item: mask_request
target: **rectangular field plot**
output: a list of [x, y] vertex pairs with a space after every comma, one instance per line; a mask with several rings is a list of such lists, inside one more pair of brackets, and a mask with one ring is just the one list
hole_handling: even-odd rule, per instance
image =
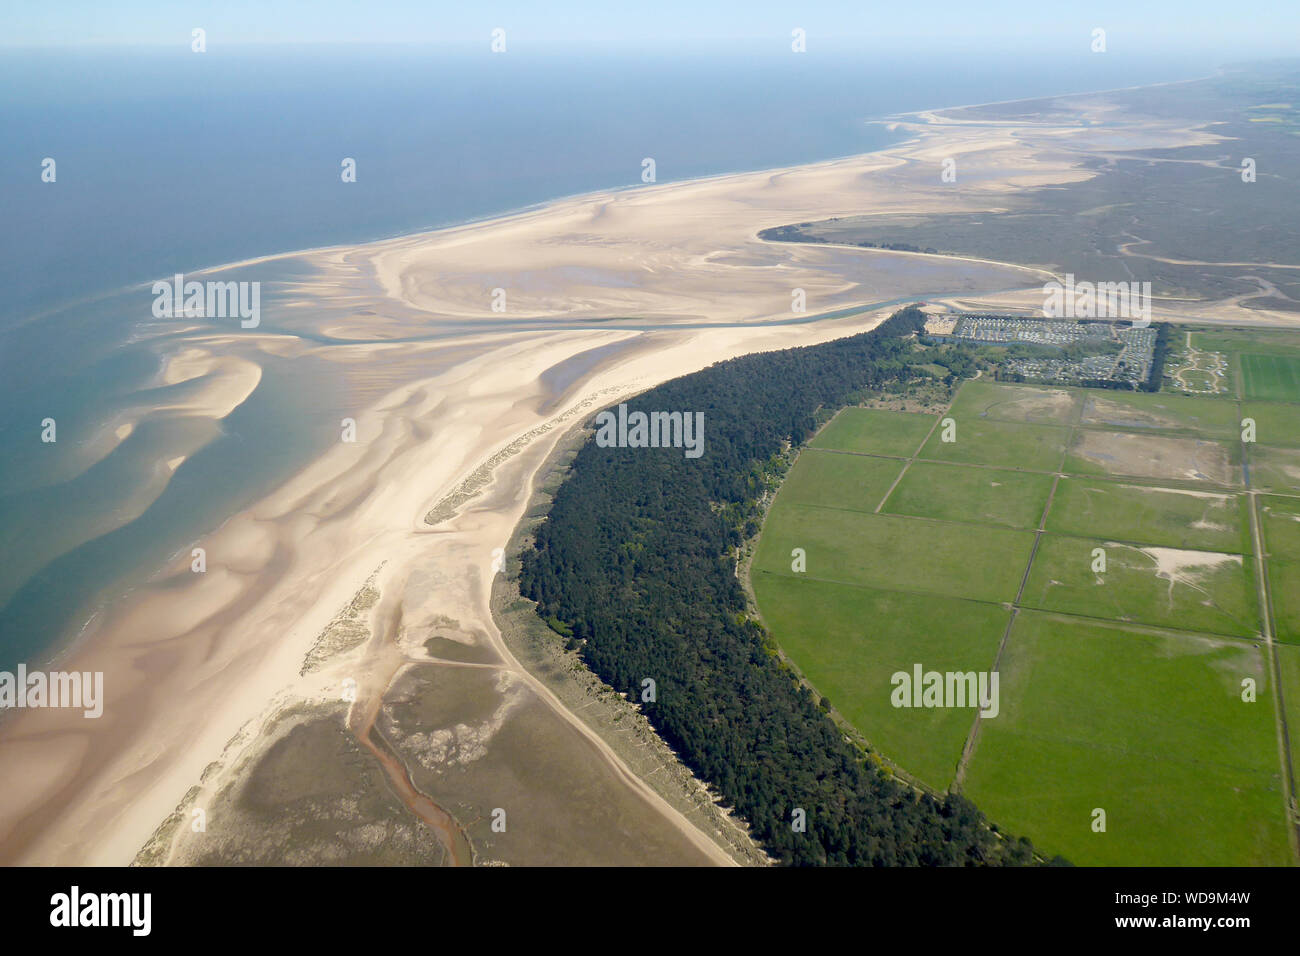
[[1080, 429], [1075, 434], [1064, 470], [1071, 473], [1089, 475], [1110, 475], [1180, 481], [1203, 481], [1222, 486], [1241, 485], [1240, 444], [1162, 435], [1103, 431], [1092, 429]]
[[975, 418], [1028, 423], [1068, 425], [1076, 422], [1080, 398], [1079, 393], [1062, 388], [1005, 384], [972, 380], [963, 384], [951, 408], [950, 414], [958, 420]]
[[1175, 394], [1107, 391], [1086, 393], [1080, 424], [1101, 428], [1126, 431], [1135, 430], [1171, 431], [1193, 437], [1230, 439], [1239, 436], [1239, 421], [1235, 402], [1222, 398], [1185, 396]]
[[[1161, 633], [1024, 612], [1018, 616], [1000, 663], [1001, 714], [982, 721], [977, 746], [965, 777], [965, 793], [1008, 832], [1028, 835], [1039, 848], [1062, 855], [1079, 865], [1287, 865], [1291, 860], [1269, 675], [1263, 651], [1248, 642]], [[1256, 681], [1259, 697], [1253, 704], [1241, 701], [1241, 680], [1248, 677]], [[1105, 810], [1105, 832], [1092, 831], [1096, 808]]]
[[1300, 405], [1254, 402], [1243, 405], [1242, 416], [1252, 418], [1256, 424], [1256, 442], [1261, 445], [1292, 447], [1300, 447]]
[[935, 417], [930, 415], [853, 407], [844, 409], [821, 430], [810, 443], [811, 447], [869, 454], [908, 457], [914, 454], [935, 422]]
[[1274, 636], [1277, 641], [1292, 644], [1300, 644], [1300, 558], [1289, 558], [1272, 557], [1267, 563], [1275, 632]]
[[[1049, 534], [1043, 536], [1021, 602], [1023, 606], [1111, 620], [1177, 627], [1211, 633], [1253, 637], [1259, 633], [1258, 600], [1253, 558], [1233, 554], [1154, 547], [1141, 548], [1098, 539], [1067, 537]], [[1093, 572], [1094, 548], [1105, 550], [1106, 569], [1104, 573]]]
[[942, 425], [934, 431], [921, 453], [922, 458], [950, 462], [1049, 472], [1057, 472], [1069, 431], [1064, 427], [1013, 423], [989, 420], [969, 415], [959, 418], [953, 416], [956, 428], [954, 442], [944, 442]]
[[1258, 502], [1265, 547], [1271, 561], [1275, 557], [1300, 558], [1300, 498], [1259, 496]]
[[1281, 676], [1281, 686], [1291, 751], [1293, 777], [1300, 771], [1300, 755], [1296, 753], [1300, 746], [1300, 646], [1281, 644], [1274, 647]]
[[892, 674], [900, 670], [909, 673], [918, 662], [927, 670], [966, 672], [990, 671], [1010, 613], [1005, 608], [973, 602], [852, 587], [794, 577], [759, 574], [752, 580], [765, 623], [784, 651], [821, 694], [886, 757], [923, 782], [941, 791], [950, 786], [975, 714], [968, 708], [896, 708], [891, 705]]
[[874, 511], [906, 463], [896, 459], [872, 457], [811, 449], [804, 449], [780, 488], [777, 500], [782, 504], [807, 504], [867, 512]]
[[1245, 397], [1249, 400], [1288, 402], [1300, 402], [1300, 357], [1290, 355], [1245, 353], [1240, 356], [1241, 373], [1244, 379]]
[[1192, 332], [1192, 341], [1194, 346], [1201, 349], [1229, 353], [1256, 352], [1268, 354], [1287, 354], [1300, 358], [1300, 332], [1280, 329], [1246, 328], [1221, 329], [1216, 328]]
[[755, 576], [765, 573], [799, 577], [792, 569], [792, 550], [799, 547], [805, 551], [807, 578], [869, 587], [931, 593], [996, 602], [1009, 602], [1015, 597], [1032, 545], [1033, 533], [987, 526], [964, 525], [885, 515], [873, 515], [795, 504], [785, 505], [778, 500], [768, 515], [754, 562]]
[[912, 464], [885, 504], [882, 512], [967, 522], [986, 523], [1026, 529], [1037, 528], [1052, 484], [1052, 477], [1048, 475], [917, 461]]
[[1248, 553], [1252, 550], [1248, 515], [1243, 497], [1233, 493], [1164, 487], [1126, 482], [1067, 477], [1058, 483], [1046, 524], [1047, 531], [1084, 536], [1100, 536], [1117, 540], [1170, 547]]
[[1251, 445], [1249, 451], [1249, 470], [1251, 485], [1254, 489], [1285, 494], [1300, 493], [1300, 450], [1296, 449], [1269, 447], [1261, 445]]

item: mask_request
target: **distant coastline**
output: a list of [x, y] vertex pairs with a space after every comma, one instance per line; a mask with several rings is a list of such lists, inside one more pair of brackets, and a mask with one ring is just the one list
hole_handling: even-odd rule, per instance
[[[1023, 190], [1090, 177], [1060, 145], [1085, 127], [1065, 122], [1049, 128], [912, 124], [902, 142], [882, 150], [795, 166], [589, 193], [465, 225], [376, 242], [278, 254], [200, 270], [205, 275], [292, 261], [296, 266], [257, 330], [141, 321], [135, 341], [167, 356], [166, 384], [154, 407], [185, 411], [183, 427], [159, 440], [199, 443], [246, 429], [237, 419], [250, 400], [297, 396], [302, 408], [273, 417], [261, 441], [301, 440], [307, 463], [194, 542], [208, 557], [204, 574], [192, 573], [188, 551], [103, 611], [73, 654], [79, 670], [105, 672], [106, 718], [91, 729], [32, 711], [0, 723], [0, 775], [18, 782], [0, 798], [0, 861], [126, 863], [194, 786], [207, 795], [240, 782], [240, 763], [277, 717], [335, 693], [344, 674], [371, 675], [370, 700], [382, 700], [394, 673], [393, 654], [422, 654], [417, 636], [449, 619], [462, 639], [491, 654], [499, 638], [487, 599], [493, 549], [506, 548], [529, 503], [536, 474], [562, 433], [554, 423], [734, 355], [827, 341], [875, 327], [890, 309], [862, 312], [865, 303], [939, 296], [960, 302], [1040, 297], [1042, 275], [1033, 269], [967, 259], [760, 242], [761, 229], [830, 215], [988, 208]], [[381, 596], [359, 623], [373, 637], [316, 674], [302, 675], [302, 661], [333, 618], [369, 581]], [[501, 475], [430, 528], [423, 518], [491, 461]], [[985, 175], [956, 196], [936, 181], [938, 162], [945, 155], [968, 157]], [[1191, 124], [1170, 122], [1150, 133], [1168, 147], [1214, 140]], [[808, 319], [792, 322], [792, 288], [805, 293]], [[493, 312], [490, 293], [499, 288], [511, 293], [508, 311]], [[313, 391], [324, 378], [338, 381], [337, 394], [317, 400]], [[615, 760], [600, 779], [613, 787], [627, 770]], [[343, 418], [355, 422], [357, 442], [337, 438]], [[583, 355], [591, 357], [572, 375], [550, 372]], [[241, 400], [253, 367], [262, 377]]]

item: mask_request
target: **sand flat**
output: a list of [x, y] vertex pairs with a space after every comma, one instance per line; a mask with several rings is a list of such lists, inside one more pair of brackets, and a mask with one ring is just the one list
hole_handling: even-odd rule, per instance
[[[634, 775], [619, 757], [509, 656], [487, 606], [493, 549], [504, 547], [527, 505], [538, 468], [566, 429], [599, 406], [730, 356], [815, 343], [872, 328], [894, 310], [889, 304], [845, 318], [791, 324], [792, 290], [805, 290], [808, 315], [920, 296], [987, 307], [1008, 300], [1041, 304], [1042, 271], [973, 259], [760, 241], [759, 229], [836, 215], [992, 209], [1017, 189], [1084, 178], [1079, 151], [1102, 149], [1074, 121], [1042, 124], [968, 123], [934, 113], [901, 124], [915, 135], [900, 147], [851, 159], [578, 197], [491, 221], [367, 245], [266, 257], [222, 268], [248, 270], [282, 259], [312, 267], [317, 275], [294, 284], [295, 299], [261, 329], [220, 335], [196, 327], [187, 349], [172, 350], [164, 384], [196, 383], [198, 390], [169, 411], [218, 420], [257, 387], [262, 360], [307, 357], [344, 364], [368, 401], [357, 415], [357, 443], [341, 443], [203, 540], [209, 573], [191, 573], [188, 554], [98, 614], [64, 666], [105, 672], [105, 717], [93, 722], [50, 711], [21, 712], [0, 723], [0, 777], [28, 782], [0, 793], [0, 861], [51, 864], [128, 863], [214, 760], [250, 744], [278, 707], [335, 693], [349, 667], [372, 697], [387, 692], [407, 628], [440, 615], [472, 635], [570, 729], [575, 746], [596, 747], [613, 780], [681, 831], [694, 853], [721, 864], [729, 858]], [[303, 660], [325, 628], [368, 580], [388, 599], [367, 648], [317, 673], [301, 675]], [[951, 156], [981, 172], [970, 187], [954, 191], [939, 182], [940, 163]], [[1174, 146], [1215, 140], [1203, 131], [1154, 124], [1151, 145]], [[546, 374], [586, 352], [596, 357], [555, 392], [542, 385]], [[406, 598], [406, 583], [416, 571], [439, 582], [435, 598]], [[463, 501], [455, 492], [486, 467], [487, 484]], [[490, 309], [495, 288], [506, 290], [506, 312]], [[435, 527], [423, 516], [450, 499]], [[35, 747], [42, 753], [40, 774], [30, 772]], [[334, 340], [328, 348], [295, 330]], [[174, 339], [177, 325], [157, 330]]]

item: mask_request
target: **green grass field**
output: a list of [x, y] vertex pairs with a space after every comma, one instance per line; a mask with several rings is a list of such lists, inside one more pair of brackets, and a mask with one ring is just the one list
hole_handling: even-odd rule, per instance
[[990, 671], [1010, 614], [1006, 609], [988, 604], [838, 585], [804, 578], [761, 574], [754, 576], [754, 586], [769, 627], [783, 635], [782, 647], [803, 673], [851, 724], [868, 732], [871, 745], [930, 786], [942, 791], [951, 784], [975, 712], [959, 708], [894, 708], [890, 702], [892, 673], [911, 670], [914, 664], [940, 671]]
[[1300, 450], [1254, 445], [1249, 449], [1249, 461], [1251, 484], [1254, 489], [1284, 494], [1300, 494]]
[[860, 408], [845, 408], [814, 437], [811, 447], [869, 454], [909, 457], [914, 454], [935, 422], [935, 418], [929, 415]]
[[1099, 536], [1111, 539], [1177, 548], [1248, 553], [1252, 550], [1248, 517], [1242, 495], [1126, 482], [1069, 477], [1060, 479], [1047, 523], [1047, 531], [1080, 536]]
[[1275, 641], [1291, 644], [1300, 644], [1300, 558], [1272, 557], [1267, 563], [1275, 630]]
[[1245, 389], [1245, 397], [1249, 400], [1257, 400], [1283, 402], [1300, 402], [1300, 356], [1256, 353], [1242, 353], [1240, 360]]
[[1300, 647], [1293, 645], [1275, 645], [1281, 679], [1282, 691], [1289, 737], [1291, 742], [1292, 772], [1294, 777], [1300, 769], [1300, 760], [1297, 760], [1296, 750], [1300, 740]]
[[882, 511], [888, 513], [1032, 529], [1038, 526], [1052, 483], [1051, 476], [1032, 473], [967, 467], [927, 462], [914, 462], [886, 502]]
[[[1023, 606], [1103, 619], [1182, 628], [1209, 633], [1253, 637], [1259, 632], [1258, 600], [1255, 588], [1253, 560], [1239, 555], [1149, 547], [1143, 549], [1098, 539], [1043, 535], [1022, 600]], [[1096, 574], [1092, 569], [1095, 548], [1105, 549], [1106, 572]]]
[[1300, 357], [1300, 332], [1257, 328], [1240, 328], [1226, 329], [1214, 328], [1192, 332], [1193, 345], [1201, 349], [1232, 354], [1255, 353], [1274, 354], [1287, 354]]
[[944, 442], [942, 425], [933, 433], [921, 453], [922, 458], [956, 463], [994, 466], [1003, 468], [1055, 472], [1059, 466], [1069, 431], [1063, 427], [995, 421], [971, 416], [960, 418], [953, 417], [956, 425], [955, 442]]
[[1281, 497], [1262, 495], [1257, 498], [1266, 552], [1269, 557], [1285, 557], [1300, 558], [1300, 498]]
[[815, 579], [884, 589], [931, 593], [995, 602], [1013, 600], [1032, 544], [1032, 533], [1016, 530], [913, 519], [791, 504], [771, 509], [753, 565], [758, 572], [793, 576], [791, 550], [801, 547], [807, 555], [806, 576]]
[[[939, 790], [950, 787], [975, 715], [971, 708], [893, 708], [890, 675], [919, 663], [928, 671], [999, 671], [1002, 714], [983, 721], [962, 788], [1003, 830], [1032, 837], [1039, 852], [1085, 865], [1295, 864], [1283, 798], [1276, 715], [1260, 608], [1256, 562], [1267, 568], [1277, 633], [1285, 706], [1300, 744], [1300, 449], [1262, 443], [1247, 447], [1252, 489], [1273, 491], [1259, 500], [1265, 555], [1255, 556], [1242, 465], [1238, 404], [1234, 399], [1037, 387], [978, 380], [963, 384], [948, 414], [933, 416], [853, 409], [835, 418], [811, 444], [854, 451], [805, 450], [792, 468], [767, 517], [750, 573], [759, 613], [792, 663], [874, 747], [919, 782]], [[1256, 400], [1247, 405], [1270, 438], [1300, 432], [1300, 408]], [[906, 463], [930, 427], [950, 416], [956, 421], [957, 442], [943, 443], [940, 424], [915, 461]], [[1003, 657], [993, 663], [1023, 579], [1024, 591]], [[1110, 815], [1106, 834], [1091, 832], [1091, 810], [1100, 806]], [[1258, 701], [1240, 701], [1241, 678], [1257, 680]], [[790, 569], [795, 547], [806, 550], [806, 572]], [[1106, 572], [1093, 573], [1093, 548], [1106, 551]], [[1046, 508], [1045, 533], [1034, 534]]]
[[1081, 390], [1024, 385], [1011, 385], [978, 380], [965, 383], [959, 391], [949, 413], [959, 421], [975, 418], [1027, 423], [1069, 425], [1076, 421], [1082, 394]]
[[1300, 447], [1300, 405], [1253, 402], [1243, 405], [1243, 417], [1253, 418], [1256, 423], [1256, 442], [1263, 445], [1289, 447]]
[[1081, 418], [1081, 424], [1122, 431], [1149, 430], [1168, 432], [1204, 438], [1233, 438], [1239, 435], [1239, 422], [1235, 403], [1224, 398], [1188, 396], [1164, 393], [1106, 391], [1091, 393], [1086, 397]]
[[[1002, 710], [996, 719], [982, 721], [978, 748], [967, 770], [964, 792], [1009, 832], [1027, 834], [1039, 848], [1055, 850], [1075, 862], [1096, 865], [1281, 865], [1291, 862], [1269, 680], [1263, 654], [1247, 642], [1145, 632], [1024, 611], [1017, 618], [1000, 665]], [[1258, 682], [1258, 699], [1252, 704], [1241, 701], [1241, 680], [1247, 676]], [[1106, 811], [1106, 832], [1092, 832], [1093, 809]]]
[[1230, 376], [1240, 382], [1242, 396], [1248, 401], [1300, 402], [1300, 333], [1285, 330], [1245, 329], [1216, 330], [1192, 332], [1192, 344], [1198, 348], [1225, 353], [1229, 356]]
[[825, 505], [830, 507], [866, 512], [874, 511], [905, 464], [897, 459], [868, 457], [863, 455], [824, 451], [809, 448], [803, 451], [778, 492], [783, 504]]

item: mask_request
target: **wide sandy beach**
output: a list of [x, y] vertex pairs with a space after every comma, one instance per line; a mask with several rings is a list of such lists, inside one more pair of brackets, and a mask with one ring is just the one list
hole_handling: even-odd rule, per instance
[[[1083, 126], [964, 122], [931, 112], [899, 122], [909, 140], [885, 151], [817, 164], [582, 196], [486, 222], [360, 246], [316, 250], [213, 269], [252, 279], [290, 263], [312, 274], [287, 285], [279, 307], [258, 329], [157, 326], [167, 383], [196, 382], [184, 403], [150, 412], [221, 420], [253, 391], [267, 356], [340, 362], [365, 405], [356, 418], [356, 441], [341, 442], [276, 490], [202, 539], [207, 570], [194, 574], [189, 550], [97, 616], [60, 668], [104, 672], [107, 701], [98, 721], [54, 710], [19, 712], [0, 724], [0, 863], [126, 864], [177, 806], [217, 792], [274, 714], [293, 704], [336, 700], [349, 678], [360, 686], [355, 708], [384, 697], [405, 663], [415, 660], [469, 674], [420, 650], [431, 628], [445, 622], [499, 672], [500, 720], [485, 722], [470, 762], [507, 721], [545, 712], [600, 769], [582, 772], [656, 822], [662, 862], [728, 862], [731, 858], [636, 775], [513, 658], [487, 604], [496, 558], [524, 514], [542, 463], [567, 430], [604, 404], [735, 355], [827, 341], [874, 327], [902, 301], [922, 299], [983, 307], [1040, 305], [1046, 271], [964, 258], [760, 241], [760, 229], [836, 216], [997, 209], [1013, 191], [1087, 178], [1080, 157], [1108, 154], [1107, 131]], [[304, 674], [304, 661], [330, 623], [368, 582], [383, 596], [366, 617], [369, 638]], [[1149, 121], [1140, 127], [1151, 147], [1215, 142], [1211, 132]], [[1208, 316], [1208, 306], [1156, 302], [1156, 318]], [[1109, 117], [1105, 96], [1069, 98], [1079, 117]], [[1268, 321], [1271, 316], [1220, 302], [1216, 317]], [[952, 157], [962, 170], [959, 189], [940, 180], [942, 162]], [[565, 761], [580, 759], [566, 751], [554, 754], [556, 792], [562, 796]], [[792, 312], [800, 289], [807, 311]]]

